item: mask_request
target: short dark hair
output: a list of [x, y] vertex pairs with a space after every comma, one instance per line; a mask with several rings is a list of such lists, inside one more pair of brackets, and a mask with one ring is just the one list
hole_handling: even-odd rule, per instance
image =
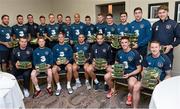
[[98, 16], [103, 16], [103, 14], [101, 13], [99, 13]]
[[62, 17], [64, 16], [62, 14], [58, 14], [57, 17], [61, 16]]
[[45, 16], [40, 16], [39, 19], [44, 18], [45, 20]]
[[91, 19], [91, 17], [87, 15], [85, 18], [87, 18]]
[[70, 16], [66, 16], [66, 18], [70, 18], [71, 20], [71, 17]]
[[113, 19], [113, 14], [109, 13], [105, 16], [108, 17], [106, 16], [111, 16]]
[[37, 39], [38, 42], [41, 38], [42, 39], [45, 41], [45, 38], [41, 36], [40, 35]]
[[127, 17], [128, 15], [126, 11], [122, 11], [121, 13], [120, 11], [120, 16], [123, 14], [125, 14]]
[[28, 40], [28, 38], [26, 37], [21, 37], [20, 36], [19, 41], [22, 39], [24, 39]]
[[9, 16], [5, 14], [3, 15], [2, 15], [1, 19], [2, 21], [4, 17], [8, 17], [9, 19]]
[[18, 14], [16, 18], [18, 19], [19, 17], [23, 17], [23, 16], [19, 14], [19, 16]]
[[141, 7], [137, 7], [134, 9], [134, 14], [135, 12], [135, 11], [140, 10], [142, 13], [142, 8]]
[[58, 35], [59, 38], [59, 35], [63, 35], [64, 38], [65, 36], [66, 35], [62, 32], [61, 31]]
[[29, 16], [33, 17], [33, 15], [32, 14], [28, 14], [27, 17], [28, 19]]
[[168, 6], [164, 5], [161, 5], [160, 8], [159, 6], [157, 10], [159, 11], [160, 10], [164, 10], [169, 11]]
[[120, 41], [124, 39], [128, 40], [129, 42], [129, 36], [122, 36], [120, 39]]
[[104, 39], [104, 35], [101, 33], [97, 33], [96, 35], [96, 39], [98, 35], [99, 37], [99, 35], [103, 37]]

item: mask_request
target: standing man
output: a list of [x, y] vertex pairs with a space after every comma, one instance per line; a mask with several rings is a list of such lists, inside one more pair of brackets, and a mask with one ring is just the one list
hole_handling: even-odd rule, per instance
[[[13, 73], [15, 77], [17, 77], [22, 76], [24, 81], [23, 80], [24, 85], [23, 83], [24, 90], [23, 88], [24, 96], [26, 97], [30, 96], [29, 95], [30, 76], [32, 68], [32, 59], [33, 49], [27, 46], [28, 42], [26, 38], [25, 37], [21, 37], [19, 40], [19, 47], [13, 49], [12, 54], [12, 66], [13, 64], [12, 75]], [[31, 63], [26, 67], [28, 68], [22, 69], [19, 67], [21, 61], [22, 63], [23, 61], [27, 61]]]
[[54, 46], [52, 50], [53, 50], [54, 65], [52, 69], [53, 69], [53, 76], [57, 86], [57, 89], [55, 94], [57, 95], [55, 96], [59, 96], [61, 92], [61, 88], [62, 90], [59, 80], [59, 71], [60, 73], [65, 70], [67, 71], [67, 89], [69, 94], [73, 93], [73, 91], [71, 87], [72, 71], [72, 67], [73, 55], [73, 51], [71, 47], [71, 46], [64, 42], [65, 38], [64, 40], [65, 37], [63, 33], [61, 33], [58, 35], [58, 39], [59, 43]]
[[2, 25], [0, 25], [0, 71], [7, 72], [7, 66], [9, 62], [10, 51], [9, 47], [10, 49], [10, 45], [7, 43], [11, 41], [12, 35], [12, 28], [8, 26], [9, 24], [9, 17], [8, 15], [4, 15], [1, 17], [2, 23]]
[[138, 43], [133, 46], [132, 48], [137, 49], [137, 50], [140, 54], [141, 55], [144, 57], [147, 55], [147, 50], [148, 44], [151, 39], [152, 35], [151, 25], [149, 21], [143, 18], [142, 17], [142, 13], [143, 15], [142, 9], [139, 7], [138, 7], [134, 9], [134, 14], [135, 20], [131, 22], [130, 27], [131, 25], [131, 33], [135, 33], [138, 37]]
[[105, 25], [104, 32], [105, 36], [107, 36], [116, 35], [117, 33], [117, 25], [114, 23], [113, 19], [113, 15], [111, 14], [107, 14], [106, 16], [106, 20], [107, 24]]
[[91, 37], [90, 36], [95, 34], [95, 27], [91, 22], [91, 17], [90, 16], [86, 16], [85, 19], [86, 24], [85, 29], [85, 34], [83, 34], [87, 37]]
[[66, 24], [63, 22], [63, 15], [62, 14], [58, 14], [57, 16], [57, 20], [58, 20], [57, 24], [59, 24], [59, 27], [60, 31], [63, 26], [64, 25]]
[[17, 21], [17, 24], [13, 26], [12, 25], [12, 29], [13, 39], [19, 39], [20, 37], [24, 37], [28, 38], [28, 41], [30, 41], [30, 35], [28, 30], [28, 26], [23, 24], [24, 20], [23, 21], [23, 16], [21, 15], [17, 15], [17, 19], [16, 17]]
[[78, 38], [79, 34], [84, 34], [85, 24], [80, 21], [80, 15], [81, 14], [78, 13], [74, 14], [74, 19], [75, 21], [71, 26], [72, 37], [73, 43], [70, 44], [76, 44], [78, 42]]
[[38, 24], [34, 22], [33, 16], [30, 14], [28, 14], [27, 17], [28, 22], [25, 24], [28, 28], [29, 34], [30, 32], [31, 39], [37, 38], [38, 28]]
[[95, 26], [97, 35], [99, 32], [99, 34], [103, 34], [104, 32], [105, 25], [106, 23], [104, 21], [104, 16], [102, 14], [98, 14], [97, 18], [97, 22]]
[[158, 15], [160, 19], [160, 20], [154, 23], [152, 27], [153, 36], [152, 39], [153, 40], [159, 41], [162, 46], [164, 46], [165, 50], [164, 52], [169, 58], [172, 64], [173, 64], [173, 57], [174, 59], [173, 51], [174, 47], [178, 46], [180, 43], [180, 25], [175, 21], [169, 18], [168, 14], [168, 10], [169, 11], [167, 6], [160, 6], [158, 9]]
[[[128, 37], [124, 36], [123, 36], [120, 41], [122, 48], [122, 50], [119, 50], [116, 56], [116, 63], [124, 64], [125, 68], [123, 78], [127, 79], [128, 83], [129, 94], [128, 95], [126, 103], [128, 105], [132, 105], [133, 103], [133, 108], [137, 108], [140, 98], [140, 92], [141, 84], [140, 80], [141, 80], [140, 76], [141, 68], [141, 59], [139, 53], [137, 51], [130, 48], [130, 42]], [[112, 77], [112, 73], [108, 73], [105, 75], [105, 79], [111, 89], [107, 95], [107, 98], [110, 98], [112, 95], [114, 91], [113, 86]]]
[[[46, 27], [46, 31], [47, 35], [49, 38], [47, 39], [51, 38], [51, 37], [54, 38], [52, 37], [57, 37], [59, 33], [60, 30], [59, 25], [60, 24], [55, 23], [55, 18], [54, 14], [50, 13], [48, 17], [49, 17], [49, 22], [50, 22]], [[53, 48], [57, 43], [59, 41], [55, 40], [52, 40], [50, 39], [49, 42], [48, 46], [49, 44], [49, 48]]]
[[46, 25], [47, 27], [45, 16], [40, 16], [39, 18], [40, 24], [38, 29], [39, 35], [37, 36], [45, 36], [46, 32]]
[[128, 16], [127, 12], [124, 11], [120, 13], [120, 23], [117, 27], [117, 32], [120, 36], [124, 36], [126, 33], [130, 33], [130, 25], [127, 21]]
[[65, 37], [65, 38], [69, 38], [70, 42], [72, 42], [71, 28], [71, 17], [70, 16], [66, 16], [65, 20], [65, 24], [62, 26], [61, 31], [62, 32], [64, 33]]

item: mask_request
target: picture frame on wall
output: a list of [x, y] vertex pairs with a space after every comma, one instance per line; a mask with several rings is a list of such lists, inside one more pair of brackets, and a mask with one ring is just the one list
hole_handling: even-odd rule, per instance
[[164, 5], [168, 6], [168, 2], [163, 2], [165, 3], [157, 3], [149, 4], [148, 7], [148, 19], [158, 19], [158, 7], [162, 6], [160, 5]]
[[175, 14], [174, 19], [175, 20], [179, 23], [180, 23], [180, 1], [176, 1], [175, 4], [175, 13], [174, 16]]

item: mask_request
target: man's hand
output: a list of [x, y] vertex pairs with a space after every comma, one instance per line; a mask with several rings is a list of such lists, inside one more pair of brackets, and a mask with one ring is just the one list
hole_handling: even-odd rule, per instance
[[135, 45], [131, 48], [137, 49], [138, 48], [138, 44], [136, 43], [132, 44]]
[[170, 53], [168, 52], [174, 47], [171, 45], [168, 45], [164, 46], [165, 48], [164, 54]]
[[129, 74], [125, 74], [124, 76], [123, 74], [123, 78], [127, 79], [127, 77], [128, 79], [130, 75]]
[[18, 70], [19, 68], [20, 62], [18, 60], [15, 65]]

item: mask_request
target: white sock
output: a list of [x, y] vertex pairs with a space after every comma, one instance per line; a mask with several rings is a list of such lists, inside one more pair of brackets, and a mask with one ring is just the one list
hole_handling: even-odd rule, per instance
[[61, 86], [59, 81], [57, 84], [56, 82], [57, 88], [57, 90], [61, 90]]
[[47, 88], [50, 88], [51, 86], [51, 84], [49, 84], [48, 83]]
[[99, 82], [97, 79], [97, 78], [94, 80], [95, 84], [98, 84]]
[[85, 83], [89, 83], [89, 79], [88, 81], [86, 78]]
[[76, 80], [75, 78], [76, 82], [76, 83], [80, 83], [80, 81], [78, 77]]
[[39, 85], [36, 85], [35, 88], [38, 92], [40, 89]]
[[70, 81], [67, 81], [67, 88], [71, 88]]

